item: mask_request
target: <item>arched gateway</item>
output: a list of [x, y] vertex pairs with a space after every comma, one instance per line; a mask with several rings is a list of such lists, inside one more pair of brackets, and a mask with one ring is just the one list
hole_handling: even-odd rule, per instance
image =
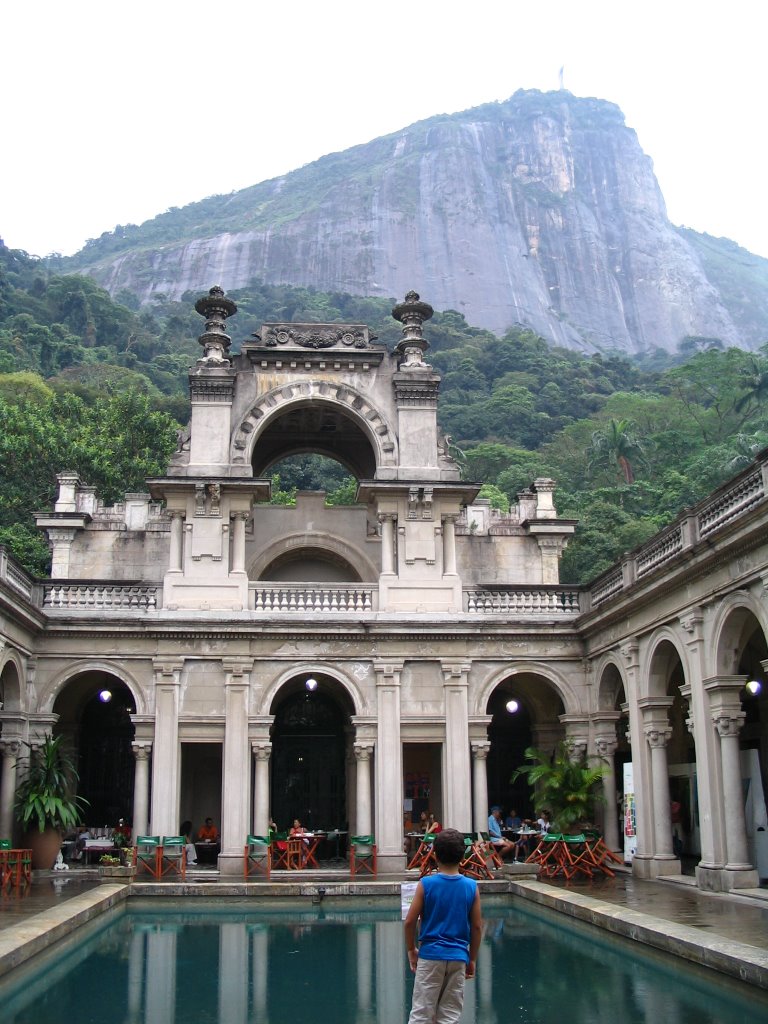
[[[394, 352], [374, 343], [365, 325], [267, 324], [232, 357], [225, 324], [237, 308], [217, 287], [195, 305], [206, 321], [201, 356], [189, 374], [192, 418], [165, 475], [108, 509], [76, 475], [62, 470], [55, 509], [36, 516], [53, 549], [52, 579], [35, 584], [0, 551], [0, 692], [0, 829], [10, 830], [18, 753], [52, 729], [64, 732], [78, 755], [89, 798], [103, 816], [122, 815], [127, 802], [135, 833], [176, 834], [186, 818], [195, 830], [208, 815], [221, 827], [220, 871], [240, 874], [244, 837], [298, 817], [315, 827], [375, 834], [382, 870], [403, 868], [403, 827], [423, 809], [460, 830], [486, 829], [489, 802], [534, 811], [536, 796], [511, 778], [528, 745], [552, 750], [561, 739], [608, 765], [602, 826], [608, 843], [618, 849], [624, 764], [633, 767], [632, 819], [637, 829], [635, 872], [649, 876], [681, 870], [672, 836], [671, 807], [679, 794], [695, 826], [684, 837], [682, 858], [709, 889], [754, 884], [759, 841], [755, 813], [748, 819], [739, 794], [745, 764], [756, 789], [768, 760], [764, 700], [758, 685], [767, 671], [765, 581], [768, 576], [768, 456], [585, 589], [559, 585], [559, 557], [576, 524], [557, 518], [551, 479], [536, 479], [504, 516], [476, 497], [479, 485], [464, 481], [436, 424], [440, 377], [427, 362], [423, 325], [433, 311], [412, 292], [392, 311], [404, 333]], [[272, 505], [270, 475], [281, 460], [311, 453], [335, 459], [358, 481], [354, 504], [330, 507], [320, 492], [299, 492], [294, 506]], [[99, 700], [100, 689], [109, 689], [115, 704]]]

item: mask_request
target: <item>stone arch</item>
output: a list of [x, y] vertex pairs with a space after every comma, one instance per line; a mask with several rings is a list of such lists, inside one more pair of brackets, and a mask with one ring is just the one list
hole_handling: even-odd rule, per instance
[[[396, 467], [398, 458], [396, 433], [382, 412], [363, 394], [346, 383], [324, 380], [305, 380], [286, 383], [258, 397], [233, 431], [230, 456], [231, 463], [241, 465], [254, 465], [255, 475], [261, 475], [271, 465], [287, 455], [309, 450], [327, 455], [343, 463], [360, 479], [374, 478], [382, 467]], [[350, 422], [367, 443], [371, 458], [366, 458], [364, 453], [340, 452], [324, 447], [322, 435], [318, 434], [311, 445], [301, 444], [285, 449], [278, 444], [270, 447], [261, 460], [256, 457], [256, 448], [268, 429], [287, 413], [302, 407], [322, 408], [324, 406]]]
[[483, 716], [494, 692], [499, 686], [512, 677], [525, 674], [539, 676], [548, 682], [562, 703], [566, 713], [578, 713], [582, 712], [575, 689], [564, 674], [548, 665], [537, 662], [516, 662], [494, 672], [475, 696], [475, 702], [470, 714], [476, 716]]
[[19, 712], [23, 710], [23, 698], [24, 690], [22, 683], [24, 676], [24, 669], [21, 657], [14, 649], [7, 650], [0, 666], [0, 700], [3, 706], [1, 710], [5, 712]]
[[595, 668], [594, 675], [597, 681], [597, 703], [596, 710], [601, 711], [612, 711], [617, 709], [620, 702], [618, 698], [621, 692], [624, 696], [624, 703], [628, 698], [628, 685], [625, 670], [617, 656], [610, 654], [602, 659]]
[[69, 683], [77, 677], [99, 673], [113, 676], [127, 687], [134, 701], [135, 713], [139, 715], [150, 714], [152, 710], [149, 706], [144, 690], [135, 678], [121, 664], [108, 660], [89, 660], [70, 664], [51, 680], [46, 688], [45, 695], [40, 702], [40, 712], [51, 712], [55, 702]]
[[654, 632], [649, 639], [644, 660], [645, 670], [640, 688], [641, 694], [650, 697], [667, 697], [671, 678], [676, 666], [675, 659], [681, 666], [685, 681], [690, 678], [690, 668], [684, 646], [676, 632], [666, 625]]
[[278, 539], [264, 549], [258, 552], [256, 557], [247, 568], [248, 580], [259, 580], [267, 568], [277, 560], [296, 551], [315, 548], [328, 553], [351, 566], [362, 582], [376, 582], [379, 577], [378, 569], [365, 553], [346, 540], [323, 531], [303, 531], [299, 533], [288, 534]]
[[755, 631], [759, 629], [762, 633], [764, 640], [768, 641], [768, 616], [764, 607], [748, 591], [738, 591], [728, 595], [719, 602], [715, 613], [712, 629], [714, 658], [713, 675], [731, 675], [738, 674], [741, 657], [744, 648]]
[[298, 677], [325, 676], [336, 682], [340, 690], [344, 691], [345, 699], [350, 705], [346, 709], [351, 716], [367, 715], [372, 713], [360, 687], [345, 673], [336, 666], [323, 662], [295, 662], [283, 670], [263, 692], [254, 714], [271, 716], [281, 691]]

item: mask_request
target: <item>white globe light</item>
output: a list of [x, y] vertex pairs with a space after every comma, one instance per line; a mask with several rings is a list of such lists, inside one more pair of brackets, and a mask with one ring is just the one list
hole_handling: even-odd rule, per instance
[[519, 709], [519, 704], [517, 700], [511, 699], [506, 704], [506, 710], [511, 714], [516, 713]]
[[109, 689], [104, 689], [99, 692], [99, 700], [104, 703], [108, 703], [112, 698], [112, 693]]
[[762, 683], [758, 680], [751, 680], [746, 683], [746, 689], [750, 694], [755, 695], [759, 694], [762, 688]]
[[311, 692], [317, 689], [318, 685], [317, 680], [313, 678], [306, 679], [305, 685], [306, 689]]

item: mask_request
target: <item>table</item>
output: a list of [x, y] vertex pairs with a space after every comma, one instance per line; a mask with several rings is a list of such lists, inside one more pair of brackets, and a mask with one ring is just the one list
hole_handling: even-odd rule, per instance
[[83, 851], [85, 865], [93, 863], [92, 856], [96, 855], [99, 857], [104, 854], [114, 854], [118, 849], [112, 841], [105, 838], [98, 838], [96, 839], [86, 839]]
[[328, 832], [326, 838], [335, 840], [335, 851], [332, 860], [333, 863], [343, 863], [344, 859], [340, 854], [340, 840], [342, 836], [348, 835], [348, 831], [336, 829], [333, 829]]
[[220, 850], [220, 843], [217, 841], [209, 841], [205, 842], [195, 842], [194, 845], [196, 853], [196, 860], [200, 863], [216, 864]]
[[[311, 867], [319, 868], [316, 852], [320, 843], [325, 837], [325, 832], [301, 833], [287, 838], [288, 848], [287, 869], [298, 870]], [[302, 845], [296, 847], [297, 842]]]

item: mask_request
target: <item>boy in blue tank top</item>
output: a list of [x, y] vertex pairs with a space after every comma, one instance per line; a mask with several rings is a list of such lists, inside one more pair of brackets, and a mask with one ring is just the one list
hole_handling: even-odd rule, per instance
[[[421, 878], [404, 924], [408, 958], [411, 969], [416, 974], [411, 1011], [408, 1024], [454, 1024], [459, 1021], [462, 1013], [465, 978], [474, 978], [477, 955], [482, 935], [482, 920], [479, 892], [475, 881], [459, 873], [459, 865], [465, 854], [464, 836], [454, 829], [446, 829], [436, 835], [433, 848], [438, 864], [438, 873]], [[419, 944], [417, 949], [416, 940], [417, 922], [419, 926]]]

